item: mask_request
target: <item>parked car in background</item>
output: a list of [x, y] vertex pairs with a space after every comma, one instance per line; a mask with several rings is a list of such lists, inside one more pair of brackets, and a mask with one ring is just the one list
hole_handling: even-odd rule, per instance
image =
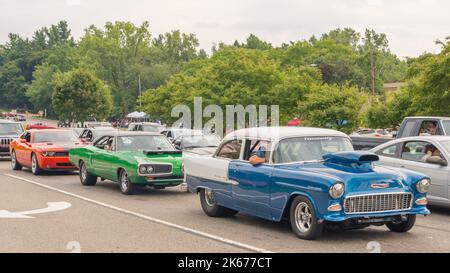
[[71, 122], [69, 121], [58, 121], [57, 126], [60, 127], [64, 128], [67, 127], [71, 127]]
[[392, 132], [386, 129], [367, 129], [363, 128], [357, 130], [350, 135], [351, 137], [354, 136], [360, 136], [378, 138], [393, 138]]
[[[395, 138], [398, 139], [406, 137], [418, 136], [425, 135], [450, 135], [450, 117], [445, 117], [417, 116], [419, 117], [408, 117], [404, 119], [401, 125], [399, 130], [392, 138], [388, 137], [378, 137], [356, 136], [351, 136], [353, 146], [357, 150], [369, 150], [387, 142]], [[431, 128], [434, 132], [429, 132]]]
[[[238, 130], [226, 136], [213, 156], [186, 157], [184, 164], [189, 191], [200, 194], [200, 203], [205, 213], [210, 217], [228, 216], [241, 212], [273, 221], [281, 221], [284, 216], [289, 217], [293, 232], [299, 237], [305, 239], [313, 239], [319, 236], [325, 224], [332, 224], [347, 228], [357, 228], [384, 224], [393, 232], [406, 232], [414, 226], [417, 215], [429, 215], [426, 205], [426, 193], [430, 184], [429, 178], [423, 174], [407, 170], [396, 170], [372, 165], [379, 159], [377, 155], [369, 152], [354, 152], [348, 136], [338, 131], [314, 128], [288, 127], [264, 127]], [[253, 165], [255, 156], [262, 163]]]
[[220, 137], [213, 135], [209, 135], [184, 135], [180, 136], [176, 139], [173, 142], [176, 148], [182, 150], [185, 154], [204, 155], [211, 155], [215, 152], [221, 141]]
[[130, 123], [128, 127], [128, 131], [134, 131], [153, 132], [160, 133], [165, 130], [165, 127], [162, 125], [157, 123], [147, 122], [140, 122], [136, 123]]
[[175, 149], [165, 136], [157, 133], [143, 132], [128, 132], [117, 131], [113, 132], [109, 132], [98, 139], [92, 145], [73, 149], [70, 152], [70, 159], [73, 164], [79, 167], [80, 171], [80, 180], [82, 185], [89, 186], [95, 185], [98, 178], [107, 179], [119, 183], [120, 189], [123, 194], [133, 194], [138, 187], [149, 186], [158, 189], [180, 185], [183, 181], [182, 164], [182, 152]]
[[66, 171], [75, 170], [76, 168], [69, 160], [69, 150], [78, 145], [83, 145], [75, 135], [72, 130], [58, 129], [43, 129], [39, 130], [34, 129], [25, 131], [19, 138], [12, 141], [10, 147], [12, 170], [20, 170], [24, 167], [30, 168], [33, 174], [38, 175], [45, 171]]
[[26, 117], [23, 115], [19, 115], [21, 114], [17, 115], [14, 117], [14, 119], [15, 121], [22, 122], [26, 121]]
[[76, 136], [80, 138], [81, 135], [84, 130], [83, 128], [71, 128], [71, 130], [73, 130], [76, 135]]
[[418, 136], [399, 139], [388, 142], [371, 150], [380, 157], [380, 161], [376, 163], [377, 165], [407, 169], [417, 171], [425, 174], [431, 178], [431, 186], [428, 198], [430, 203], [436, 205], [450, 206], [450, 169], [449, 165], [450, 159], [450, 136]]
[[7, 120], [0, 120], [0, 157], [5, 156], [10, 156], [10, 149], [9, 151], [10, 144], [13, 140], [19, 137], [23, 132], [24, 131], [22, 125], [18, 122], [11, 121]]
[[26, 126], [26, 130], [39, 129], [55, 129], [58, 127], [50, 126], [46, 125], [42, 123], [37, 123], [33, 124], [29, 124]]
[[108, 122], [103, 122], [91, 121], [87, 121], [83, 123], [83, 127], [85, 128], [100, 127], [112, 127], [112, 124]]
[[176, 139], [182, 136], [187, 135], [200, 135], [198, 136], [204, 135], [203, 131], [201, 130], [197, 130], [182, 128], [168, 128], [161, 132], [161, 133], [166, 136], [169, 140], [173, 142]]
[[83, 141], [87, 143], [91, 143], [93, 142], [104, 135], [113, 132], [117, 132], [115, 131], [119, 130], [112, 127], [94, 127], [92, 128], [86, 128], [79, 134], [79, 138], [83, 140]]

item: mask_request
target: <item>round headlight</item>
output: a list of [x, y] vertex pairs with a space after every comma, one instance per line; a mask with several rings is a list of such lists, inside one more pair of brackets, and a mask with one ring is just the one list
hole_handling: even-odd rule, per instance
[[333, 199], [337, 199], [343, 196], [343, 195], [345, 191], [345, 187], [344, 183], [340, 182], [337, 182], [331, 186], [329, 190], [329, 194]]
[[431, 185], [431, 181], [428, 179], [421, 179], [416, 185], [417, 190], [421, 193], [426, 193], [428, 192]]
[[153, 173], [154, 169], [152, 166], [148, 166], [147, 169], [147, 173], [150, 173], [148, 174]]
[[142, 166], [139, 167], [139, 171], [141, 174], [145, 174], [147, 171], [147, 167], [142, 165]]

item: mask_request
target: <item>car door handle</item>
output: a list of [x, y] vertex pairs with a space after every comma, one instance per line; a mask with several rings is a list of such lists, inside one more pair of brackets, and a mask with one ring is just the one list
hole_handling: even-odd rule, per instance
[[407, 168], [403, 165], [399, 166], [402, 168]]

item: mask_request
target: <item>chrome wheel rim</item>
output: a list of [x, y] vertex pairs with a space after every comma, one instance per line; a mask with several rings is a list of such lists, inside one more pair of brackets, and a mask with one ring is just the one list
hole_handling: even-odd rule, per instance
[[16, 163], [16, 157], [15, 152], [13, 152], [11, 157], [11, 161], [12, 167], [15, 167]]
[[36, 160], [36, 156], [33, 155], [32, 160], [32, 167], [31, 165], [32, 169], [32, 172], [35, 173], [36, 171], [37, 164]]
[[84, 164], [85, 163], [82, 163], [81, 168], [81, 172], [80, 172], [82, 180], [85, 181], [87, 177], [87, 170]]
[[121, 186], [123, 191], [126, 191], [128, 188], [128, 182], [129, 182], [127, 173], [125, 172], [123, 172], [121, 176]]
[[209, 189], [205, 189], [205, 200], [208, 206], [214, 206], [215, 202], [215, 195], [213, 191]]
[[312, 219], [313, 215], [312, 214], [311, 209], [307, 203], [303, 202], [302, 202], [297, 205], [297, 206], [295, 210], [295, 222], [298, 229], [302, 232], [307, 232], [310, 230], [312, 223]]

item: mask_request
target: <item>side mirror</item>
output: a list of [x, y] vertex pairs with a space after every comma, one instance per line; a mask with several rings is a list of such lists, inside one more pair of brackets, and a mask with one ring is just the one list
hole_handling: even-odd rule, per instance
[[428, 158], [427, 158], [426, 162], [432, 164], [434, 164], [444, 166], [448, 166], [448, 162], [444, 159], [438, 156], [432, 156]]
[[23, 144], [27, 143], [26, 139], [20, 139], [20, 143], [24, 143]]

